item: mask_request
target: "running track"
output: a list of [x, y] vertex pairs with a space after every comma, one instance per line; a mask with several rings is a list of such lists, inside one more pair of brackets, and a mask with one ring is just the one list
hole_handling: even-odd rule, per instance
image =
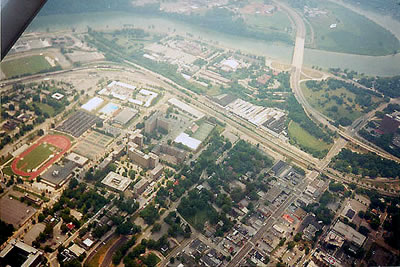
[[[58, 135], [47, 135], [38, 141], [14, 159], [11, 165], [12, 171], [16, 174], [22, 176], [27, 176], [30, 180], [34, 179], [39, 176], [42, 172], [50, 166], [66, 153], [71, 146], [71, 142], [66, 136]], [[17, 164], [20, 160], [33, 151], [33, 150], [44, 142], [52, 145], [62, 150], [62, 151], [56, 154], [36, 171], [34, 172], [25, 172], [17, 168]]]

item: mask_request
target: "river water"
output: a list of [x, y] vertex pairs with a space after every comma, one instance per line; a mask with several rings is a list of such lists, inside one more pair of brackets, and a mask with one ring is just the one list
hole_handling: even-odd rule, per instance
[[[145, 16], [126, 12], [103, 12], [99, 13], [65, 14], [61, 15], [37, 16], [29, 27], [26, 32], [41, 31], [45, 31], [49, 28], [50, 31], [64, 30], [74, 28], [78, 31], [82, 31], [89, 27], [99, 30], [104, 29], [114, 29], [122, 27], [125, 24], [130, 24], [136, 27], [147, 29], [150, 26], [154, 25], [156, 31], [165, 33], [175, 31], [180, 34], [190, 33], [196, 38], [236, 50], [240, 50], [259, 55], [263, 55], [276, 60], [287, 63], [291, 61], [293, 46], [279, 43], [274, 43], [235, 36], [213, 31], [203, 28], [185, 24], [171, 19]], [[320, 50], [306, 49], [304, 59], [304, 64], [308, 66], [319, 66], [324, 68], [335, 67], [346, 68], [370, 75], [391, 76], [400, 74], [400, 54], [378, 57], [329, 52]]]

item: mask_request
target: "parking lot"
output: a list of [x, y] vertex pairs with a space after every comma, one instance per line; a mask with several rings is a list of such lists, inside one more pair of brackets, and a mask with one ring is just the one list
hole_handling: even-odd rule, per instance
[[56, 129], [63, 132], [70, 134], [75, 137], [79, 137], [80, 136], [89, 129], [98, 121], [100, 120], [98, 117], [92, 114], [88, 113], [84, 111], [77, 111], [59, 126]]
[[16, 228], [18, 228], [36, 212], [36, 209], [23, 203], [18, 200], [13, 198], [7, 193], [0, 201], [0, 219], [7, 223], [12, 224]]

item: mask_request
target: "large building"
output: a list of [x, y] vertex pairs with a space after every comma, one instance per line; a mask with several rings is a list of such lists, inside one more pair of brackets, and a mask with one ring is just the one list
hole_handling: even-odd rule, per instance
[[345, 240], [346, 240], [351, 243], [358, 247], [362, 247], [366, 239], [366, 237], [354, 229], [350, 226], [345, 224], [339, 220], [336, 223], [325, 239], [326, 242], [334, 246], [341, 247], [343, 244]]
[[394, 114], [392, 115], [386, 114], [383, 119], [381, 123], [381, 129], [385, 134], [394, 133], [396, 132], [400, 125], [400, 118], [398, 115]]
[[31, 267], [42, 266], [43, 257], [40, 251], [22, 242], [15, 239], [12, 239], [8, 245], [0, 252], [0, 266], [21, 267], [19, 266], [26, 267]]
[[52, 166], [45, 172], [41, 175], [42, 181], [43, 182], [55, 188], [58, 188], [65, 184], [73, 175], [73, 172], [76, 167], [79, 166], [76, 162], [69, 160], [66, 157], [64, 160]]
[[169, 131], [170, 127], [170, 122], [160, 114], [161, 113], [155, 112], [145, 123], [145, 133], [152, 133], [155, 129], [159, 129], [160, 128], [166, 130], [164, 131]]
[[141, 149], [143, 147], [144, 139], [143, 135], [141, 134], [139, 129], [135, 130], [130, 136], [129, 134], [129, 142], [133, 142], [133, 143], [138, 145]]
[[116, 123], [123, 125], [127, 124], [138, 112], [136, 109], [128, 108], [124, 108], [114, 119], [113, 121]]
[[158, 166], [159, 161], [159, 157], [156, 155], [152, 153], [146, 154], [138, 149], [138, 145], [133, 143], [132, 144], [128, 149], [128, 157], [135, 163], [139, 165], [144, 168], [151, 169], [155, 168], [157, 164]]
[[122, 176], [114, 172], [110, 172], [102, 181], [102, 185], [103, 184], [117, 191], [121, 191], [122, 192], [126, 190], [129, 185], [130, 185], [131, 181], [129, 178]]
[[141, 180], [137, 182], [134, 186], [133, 193], [137, 196], [138, 196], [144, 192], [149, 184], [147, 180], [142, 178]]
[[188, 114], [196, 118], [196, 119], [200, 119], [204, 117], [205, 115], [204, 113], [198, 110], [175, 98], [172, 98], [168, 100], [168, 103], [174, 106]]
[[161, 144], [163, 145], [156, 145], [152, 151], [153, 153], [157, 155], [164, 154], [174, 157], [174, 158], [178, 164], [183, 162], [184, 161], [186, 157], [186, 153], [185, 151], [166, 144]]
[[150, 177], [154, 180], [158, 179], [162, 174], [164, 169], [162, 165], [163, 164], [158, 164], [150, 173]]

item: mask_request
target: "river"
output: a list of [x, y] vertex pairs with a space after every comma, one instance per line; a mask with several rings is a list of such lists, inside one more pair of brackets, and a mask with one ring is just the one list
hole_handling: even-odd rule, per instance
[[[78, 31], [85, 30], [88, 26], [96, 30], [121, 28], [125, 24], [131, 24], [137, 27], [148, 29], [149, 26], [154, 25], [156, 31], [168, 33], [175, 29], [177, 33], [182, 34], [190, 33], [195, 37], [211, 43], [216, 43], [222, 46], [237, 50], [245, 51], [253, 54], [266, 56], [272, 59], [286, 63], [290, 63], [294, 46], [278, 43], [274, 43], [220, 33], [200, 27], [185, 24], [171, 19], [145, 16], [126, 12], [103, 12], [99, 13], [65, 14], [60, 15], [40, 16], [36, 17], [28, 28], [26, 32], [42, 31], [46, 31], [48, 27], [50, 31], [54, 31], [74, 28]], [[400, 74], [400, 54], [394, 55], [374, 57], [370, 56], [337, 53], [311, 49], [305, 49], [304, 65], [309, 66], [319, 66], [324, 68], [335, 67], [346, 68], [370, 75], [391, 76]]]

